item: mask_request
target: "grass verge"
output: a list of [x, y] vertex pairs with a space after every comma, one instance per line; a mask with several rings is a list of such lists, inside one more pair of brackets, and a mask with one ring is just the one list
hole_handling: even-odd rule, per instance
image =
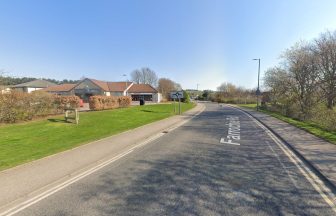
[[[274, 117], [306, 131], [329, 142], [335, 144], [336, 144], [336, 133], [334, 132], [328, 131], [322, 128], [318, 125], [314, 123], [310, 122], [305, 122], [297, 120], [287, 117], [275, 112], [267, 111], [269, 110], [260, 109], [260, 111]], [[238, 106], [251, 109], [256, 110], [256, 104], [239, 104]]]
[[[65, 122], [63, 116], [54, 117], [47, 119], [24, 123], [0, 126], [0, 171], [26, 162], [31, 161], [66, 150], [70, 149], [83, 144], [106, 137], [131, 129], [159, 120], [175, 115], [173, 114], [173, 104], [160, 104], [156, 105], [139, 106], [121, 109], [92, 112], [80, 113], [80, 120], [79, 125]], [[187, 111], [196, 105], [191, 104], [181, 104], [182, 112]]]

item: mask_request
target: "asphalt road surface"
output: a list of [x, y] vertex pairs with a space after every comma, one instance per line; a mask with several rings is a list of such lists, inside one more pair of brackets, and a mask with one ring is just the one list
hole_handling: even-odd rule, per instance
[[243, 113], [233, 108], [220, 106], [216, 104], [207, 104], [205, 111], [182, 126], [139, 148], [133, 152], [100, 170], [21, 211], [17, 215], [151, 215], [335, 215], [335, 213], [318, 192], [280, 148], [256, 123]]

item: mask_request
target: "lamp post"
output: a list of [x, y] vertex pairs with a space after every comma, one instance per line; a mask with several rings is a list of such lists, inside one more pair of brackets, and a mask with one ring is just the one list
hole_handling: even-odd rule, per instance
[[257, 99], [257, 111], [259, 111], [259, 100], [260, 90], [259, 86], [260, 72], [260, 58], [256, 59], [252, 59], [254, 60], [258, 60], [258, 86], [256, 91]]

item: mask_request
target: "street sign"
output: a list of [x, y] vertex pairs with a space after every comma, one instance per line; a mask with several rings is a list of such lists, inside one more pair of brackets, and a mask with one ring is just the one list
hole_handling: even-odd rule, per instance
[[184, 98], [183, 91], [178, 91], [176, 92], [170, 92], [170, 95], [171, 99], [179, 99]]

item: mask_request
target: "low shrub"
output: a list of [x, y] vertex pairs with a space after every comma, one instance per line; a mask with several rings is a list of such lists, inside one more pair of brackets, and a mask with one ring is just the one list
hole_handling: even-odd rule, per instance
[[72, 95], [70, 96], [65, 96], [55, 95], [54, 98], [54, 106], [57, 113], [62, 113], [65, 108], [78, 108], [80, 105], [80, 98], [77, 96]]
[[29, 111], [31, 116], [30, 119], [31, 119], [35, 116], [44, 116], [49, 115], [55, 113], [54, 110], [54, 105], [55, 99], [54, 101], [54, 96], [46, 92], [40, 91], [35, 91], [30, 94], [29, 95]]
[[46, 116], [53, 114], [62, 113], [65, 107], [74, 108], [79, 107], [79, 103], [80, 99], [76, 96], [55, 96], [45, 92], [41, 91], [35, 91], [31, 93], [28, 93], [16, 91], [11, 91], [10, 93], [0, 94], [0, 122], [10, 123], [14, 123], [18, 121], [22, 121], [31, 120], [36, 117]]
[[119, 107], [124, 107], [122, 108], [126, 107], [129, 107], [131, 105], [132, 99], [130, 96], [122, 96], [118, 97], [118, 99]]
[[336, 112], [333, 110], [328, 109], [324, 106], [318, 106], [320, 107], [317, 107], [313, 110], [313, 114], [310, 120], [315, 123], [319, 125], [326, 130], [336, 132]]
[[127, 96], [122, 96], [118, 97], [112, 96], [102, 96], [96, 95], [98, 96], [91, 96], [89, 99], [89, 106], [91, 110], [100, 110], [113, 109], [121, 107], [126, 107], [130, 106], [132, 99], [131, 101], [131, 97]]
[[27, 101], [29, 101], [29, 99], [25, 96], [29, 96], [21, 92], [13, 91], [14, 92], [4, 94], [0, 94], [0, 122], [13, 123], [20, 119], [24, 119], [25, 113], [25, 107], [27, 107]]
[[190, 103], [190, 97], [188, 93], [188, 91], [187, 93], [184, 89], [183, 93], [184, 99], [183, 97], [182, 102], [186, 103]]

